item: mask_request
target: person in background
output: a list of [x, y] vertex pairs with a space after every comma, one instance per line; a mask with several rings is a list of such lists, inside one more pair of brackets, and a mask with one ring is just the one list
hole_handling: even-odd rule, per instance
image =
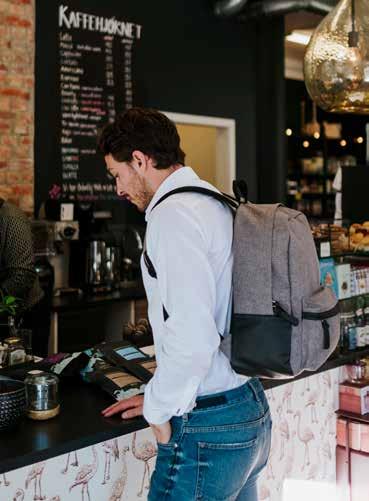
[[[37, 314], [34, 310], [43, 297], [43, 293], [39, 284], [34, 265], [33, 247], [30, 223], [26, 216], [19, 208], [8, 202], [0, 198], [0, 289], [3, 295], [9, 295], [17, 298], [17, 317], [23, 317], [23, 322], [22, 327], [29, 328], [34, 328], [37, 321]], [[47, 352], [47, 339], [42, 339], [36, 335], [33, 340], [34, 347], [34, 352], [38, 354]], [[38, 318], [38, 322], [42, 322], [42, 318]]]
[[152, 109], [132, 108], [118, 117], [115, 122], [106, 126], [100, 134], [99, 145], [104, 155], [108, 171], [115, 180], [118, 195], [132, 202], [140, 211], [145, 212], [147, 224], [146, 249], [156, 272], [156, 278], [151, 276], [142, 259], [142, 272], [148, 300], [149, 318], [153, 332], [157, 365], [155, 374], [146, 387], [144, 396], [136, 396], [117, 403], [102, 411], [105, 417], [118, 413], [125, 419], [143, 415], [152, 428], [158, 442], [158, 455], [148, 497], [149, 501], [189, 501], [197, 499], [229, 499], [241, 501], [257, 500], [256, 481], [259, 473], [266, 464], [270, 448], [271, 422], [269, 407], [261, 384], [257, 378], [243, 378], [234, 372], [228, 359], [220, 349], [221, 336], [229, 333], [232, 303], [233, 233], [233, 217], [228, 207], [210, 197], [195, 193], [182, 193], [171, 196], [157, 207], [154, 206], [162, 196], [176, 188], [193, 185], [215, 190], [213, 186], [199, 178], [191, 168], [184, 164], [185, 155], [180, 147], [180, 139], [175, 125], [164, 115]]

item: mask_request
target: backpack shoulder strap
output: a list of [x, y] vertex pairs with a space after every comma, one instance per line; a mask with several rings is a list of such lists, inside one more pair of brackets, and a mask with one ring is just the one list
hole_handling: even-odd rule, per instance
[[173, 190], [167, 193], [160, 198], [153, 207], [152, 210], [155, 208], [170, 196], [180, 193], [197, 193], [209, 196], [227, 205], [232, 211], [237, 209], [240, 203], [234, 198], [229, 195], [223, 193], [219, 193], [215, 191], [197, 186], [185, 186]]
[[[162, 196], [153, 207], [152, 210], [169, 197], [178, 193], [198, 193], [209, 196], [223, 203], [229, 207], [232, 212], [236, 211], [239, 206], [239, 202], [232, 197], [226, 194], [216, 192], [212, 190], [196, 186], [186, 186], [184, 187], [178, 188], [171, 191]], [[147, 252], [146, 245], [146, 239], [145, 237], [143, 254], [144, 262], [149, 274], [152, 278], [157, 279], [157, 274], [154, 266]], [[169, 317], [164, 305], [163, 306], [163, 313], [164, 321], [166, 321]]]

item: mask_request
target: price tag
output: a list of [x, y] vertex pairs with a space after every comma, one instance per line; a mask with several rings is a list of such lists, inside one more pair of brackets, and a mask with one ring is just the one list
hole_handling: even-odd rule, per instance
[[60, 221], [73, 221], [74, 213], [74, 204], [66, 203], [62, 203], [60, 209]]
[[331, 253], [331, 249], [330, 242], [321, 242], [320, 245], [320, 256], [321, 258], [330, 257]]

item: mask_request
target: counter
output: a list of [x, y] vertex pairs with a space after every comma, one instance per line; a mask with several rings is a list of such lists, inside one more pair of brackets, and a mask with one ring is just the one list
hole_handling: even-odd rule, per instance
[[[137, 431], [147, 427], [146, 421], [142, 418], [123, 421], [118, 417], [106, 419], [101, 416], [100, 411], [112, 403], [112, 399], [96, 386], [76, 381], [72, 383], [63, 382], [60, 386], [61, 403], [62, 413], [56, 418], [43, 422], [37, 422], [25, 419], [17, 431], [2, 433], [0, 441], [0, 474], [57, 456]], [[304, 373], [292, 380], [269, 380], [264, 382], [265, 389], [270, 389], [308, 377], [322, 372], [328, 371], [369, 355], [369, 347], [364, 350], [353, 352], [349, 354], [327, 362], [317, 373]]]
[[112, 403], [112, 399], [98, 387], [80, 382], [73, 381], [73, 383], [62, 383], [60, 386], [61, 412], [59, 416], [48, 421], [40, 422], [24, 419], [16, 430], [0, 433], [0, 474], [15, 469], [46, 460], [59, 455], [73, 451], [120, 436], [128, 434], [148, 426], [142, 417], [123, 422], [119, 417], [103, 418], [99, 412]]
[[51, 320], [49, 346], [48, 353], [53, 354], [60, 352], [80, 351], [93, 344], [97, 344], [105, 339], [112, 340], [113, 333], [121, 333], [122, 324], [134, 320], [134, 303], [146, 297], [142, 282], [132, 283], [132, 285], [107, 294], [91, 295], [84, 294], [78, 295], [67, 295], [59, 297], [53, 297], [51, 304]]
[[142, 282], [108, 293], [91, 295], [84, 294], [76, 295], [68, 295], [53, 297], [51, 305], [52, 311], [59, 313], [72, 310], [79, 310], [91, 307], [92, 306], [117, 302], [128, 300], [141, 299], [146, 297], [145, 291]]

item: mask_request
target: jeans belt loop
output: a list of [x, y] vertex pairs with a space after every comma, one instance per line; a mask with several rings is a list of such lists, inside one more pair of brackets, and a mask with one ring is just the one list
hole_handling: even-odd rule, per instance
[[254, 378], [248, 381], [248, 385], [252, 392], [256, 401], [260, 404], [262, 403], [261, 399], [260, 399], [258, 391], [257, 391]]

